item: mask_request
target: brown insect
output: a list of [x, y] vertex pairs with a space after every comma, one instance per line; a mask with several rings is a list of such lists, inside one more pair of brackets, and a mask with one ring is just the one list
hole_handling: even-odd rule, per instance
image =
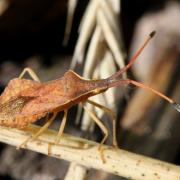
[[[96, 80], [88, 80], [83, 78], [74, 72], [70, 70], [65, 73], [64, 76], [58, 79], [43, 83], [41, 83], [39, 79], [32, 69], [26, 67], [19, 77], [11, 80], [0, 97], [0, 126], [10, 127], [15, 128], [23, 128], [43, 117], [50, 113], [52, 114], [43, 127], [35, 134], [24, 141], [19, 147], [21, 147], [27, 143], [31, 139], [36, 139], [39, 135], [45, 131], [55, 118], [58, 112], [64, 111], [64, 117], [63, 117], [55, 143], [59, 143], [59, 141], [63, 133], [63, 132], [67, 118], [67, 113], [69, 108], [81, 102], [86, 102], [91, 104], [99, 108], [112, 115], [113, 129], [113, 145], [117, 147], [116, 132], [115, 114], [109, 109], [95, 102], [88, 100], [89, 97], [102, 93], [112, 87], [120, 86], [125, 85], [132, 84], [136, 86], [152, 92], [156, 94], [164, 99], [170, 103], [176, 110], [180, 112], [180, 105], [176, 103], [171, 99], [159, 92], [143, 84], [130, 79], [121, 79], [121, 75], [130, 68], [149, 41], [155, 34], [154, 30], [146, 40], [141, 48], [137, 52], [126, 66], [108, 78], [104, 79]], [[102, 146], [106, 140], [108, 136], [108, 131], [102, 122], [98, 119], [94, 113], [90, 111], [83, 105], [84, 108], [104, 133], [104, 137], [101, 142], [99, 148], [100, 152], [102, 152]], [[27, 71], [34, 80], [23, 79], [23, 76]]]

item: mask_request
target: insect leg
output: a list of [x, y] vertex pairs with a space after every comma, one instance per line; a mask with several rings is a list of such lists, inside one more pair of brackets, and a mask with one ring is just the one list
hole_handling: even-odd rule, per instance
[[40, 80], [37, 75], [32, 69], [27, 67], [28, 68], [24, 68], [24, 69], [20, 75], [19, 74], [19, 78], [24, 78], [22, 77], [26, 74], [24, 73], [28, 73], [33, 80], [40, 82]]
[[87, 100], [86, 102], [91, 104], [97, 107], [105, 112], [111, 116], [113, 129], [113, 145], [114, 147], [118, 147], [118, 145], [116, 135], [116, 116], [114, 112], [115, 111], [113, 111], [110, 109], [98, 103], [91, 100]]
[[18, 149], [26, 145], [28, 141], [33, 140], [38, 138], [38, 136], [40, 136], [51, 124], [55, 118], [57, 114], [58, 113], [53, 113], [52, 117], [49, 119], [47, 121], [39, 130], [39, 131], [34, 134], [34, 135], [27, 138], [23, 143], [19, 145]]
[[108, 130], [98, 117], [95, 115], [96, 114], [90, 111], [84, 106], [83, 107], [85, 110], [96, 123], [100, 128], [103, 132], [104, 133], [104, 137], [100, 143], [98, 151], [99, 149], [101, 157], [101, 158], [104, 163], [105, 161], [103, 155], [103, 150], [102, 146], [105, 142], [107, 140], [108, 134]]
[[55, 144], [58, 144], [63, 133], [67, 118], [67, 114], [68, 110], [66, 110], [68, 109], [64, 110], [64, 115], [59, 129], [58, 134], [56, 139]]

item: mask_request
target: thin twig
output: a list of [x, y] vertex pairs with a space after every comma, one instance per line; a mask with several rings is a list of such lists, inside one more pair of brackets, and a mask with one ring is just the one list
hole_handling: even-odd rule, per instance
[[[99, 144], [88, 140], [64, 134], [61, 140], [61, 145], [54, 145], [50, 146], [54, 141], [57, 134], [55, 131], [49, 130], [39, 137], [39, 140], [34, 140], [28, 143], [26, 148], [43, 154], [73, 162], [89, 167], [102, 170], [121, 176], [133, 179], [144, 180], [165, 180], [163, 179], [180, 180], [180, 167], [172, 164], [167, 163], [147, 157], [139, 155], [122, 150], [113, 148], [109, 146], [104, 146], [104, 156], [107, 163], [102, 163], [99, 155], [98, 146]], [[17, 146], [21, 144], [23, 140], [27, 138], [31, 134], [38, 130], [39, 127], [32, 125], [23, 130], [20, 130], [0, 127], [0, 141], [14, 146]]]

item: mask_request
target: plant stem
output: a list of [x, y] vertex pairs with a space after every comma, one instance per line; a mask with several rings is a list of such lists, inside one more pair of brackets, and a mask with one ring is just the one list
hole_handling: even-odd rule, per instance
[[[178, 166], [171, 164], [133, 153], [119, 149], [115, 149], [109, 146], [104, 146], [104, 157], [107, 163], [102, 163], [99, 153], [98, 148], [99, 144], [88, 140], [73, 136], [65, 134], [62, 137], [60, 141], [60, 145], [54, 145], [53, 143], [56, 138], [57, 132], [51, 130], [47, 130], [44, 134], [40, 136], [38, 140], [29, 141], [26, 149], [32, 150], [43, 154], [73, 162], [89, 167], [101, 170], [121, 176], [128, 178], [140, 180], [142, 179], [145, 180], [165, 180], [163, 179], [180, 180], [180, 166]], [[0, 141], [11, 145], [16, 146], [20, 145], [28, 136], [37, 131], [40, 127], [33, 125], [31, 125], [23, 130], [19, 130], [15, 129], [0, 127]]]

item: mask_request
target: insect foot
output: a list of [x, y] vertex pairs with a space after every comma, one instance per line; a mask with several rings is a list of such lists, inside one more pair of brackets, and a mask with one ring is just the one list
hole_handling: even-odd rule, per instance
[[103, 164], [107, 162], [106, 161], [104, 155], [104, 151], [103, 153], [104, 149], [101, 144], [100, 144], [98, 148], [99, 154], [100, 152], [100, 157], [102, 161]]
[[28, 138], [24, 141], [18, 146], [15, 148], [18, 149], [18, 150], [27, 146], [28, 141], [32, 139], [33, 137], [31, 134], [29, 138]]

